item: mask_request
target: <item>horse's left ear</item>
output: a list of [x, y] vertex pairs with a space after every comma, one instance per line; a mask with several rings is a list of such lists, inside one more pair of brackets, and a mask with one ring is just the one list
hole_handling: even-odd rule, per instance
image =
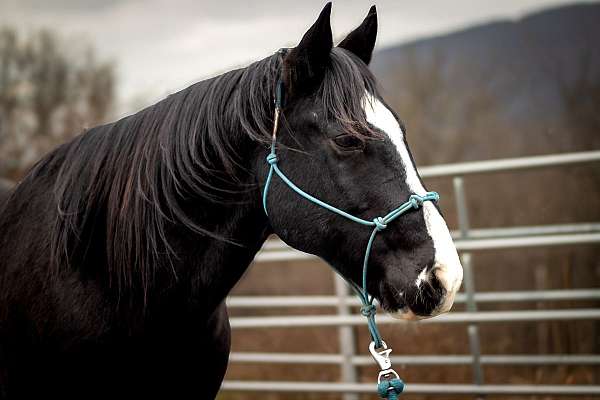
[[373, 50], [375, 45], [378, 27], [376, 6], [374, 4], [370, 9], [368, 14], [360, 26], [350, 33], [347, 36], [338, 46], [351, 52], [360, 58], [367, 66], [371, 60]]
[[330, 1], [323, 9], [316, 21], [304, 35], [299, 44], [289, 52], [284, 61], [289, 74], [286, 84], [291, 92], [297, 92], [309, 91], [321, 82], [330, 59], [330, 53], [333, 46], [332, 32], [330, 23], [331, 5]]

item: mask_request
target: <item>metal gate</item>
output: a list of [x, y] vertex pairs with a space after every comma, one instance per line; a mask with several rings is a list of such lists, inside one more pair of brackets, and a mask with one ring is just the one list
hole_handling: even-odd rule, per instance
[[[600, 151], [585, 152], [432, 166], [419, 169], [422, 178], [451, 177], [456, 202], [459, 230], [452, 233], [464, 267], [463, 292], [457, 295], [456, 303], [465, 303], [467, 311], [451, 313], [420, 322], [440, 324], [467, 323], [470, 353], [455, 355], [432, 355], [392, 356], [394, 364], [419, 365], [470, 365], [473, 373], [473, 384], [428, 384], [408, 383], [406, 393], [438, 394], [567, 395], [600, 395], [600, 385], [491, 385], [483, 382], [482, 365], [600, 365], [600, 354], [572, 355], [567, 354], [495, 355], [481, 354], [478, 325], [494, 322], [577, 320], [600, 320], [600, 308], [541, 310], [478, 311], [478, 304], [489, 302], [507, 302], [577, 300], [600, 300], [600, 288], [525, 291], [477, 292], [474, 285], [471, 253], [481, 250], [586, 244], [596, 246], [600, 243], [600, 222], [485, 229], [470, 229], [463, 176], [468, 175], [589, 163], [591, 168], [599, 168]], [[338, 326], [341, 353], [337, 354], [292, 353], [231, 353], [231, 363], [254, 363], [338, 365], [341, 371], [341, 382], [224, 381], [222, 389], [235, 391], [348, 393], [345, 398], [357, 398], [353, 393], [373, 393], [373, 384], [357, 383], [357, 367], [373, 364], [370, 356], [354, 354], [354, 326], [364, 324], [364, 317], [352, 312], [359, 304], [355, 298], [350, 296], [343, 280], [336, 276], [335, 296], [236, 296], [228, 298], [228, 305], [233, 308], [309, 307], [335, 307], [338, 314], [330, 315], [273, 316], [265, 317], [237, 317], [230, 319], [234, 331], [247, 328]], [[255, 263], [275, 262], [285, 260], [315, 258], [310, 255], [293, 250], [278, 240], [269, 240], [255, 259]], [[405, 323], [384, 315], [378, 318], [379, 324], [392, 324]]]

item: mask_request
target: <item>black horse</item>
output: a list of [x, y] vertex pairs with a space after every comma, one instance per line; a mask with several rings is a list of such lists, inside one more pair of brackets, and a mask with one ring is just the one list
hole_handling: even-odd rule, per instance
[[[329, 3], [296, 47], [283, 56], [275, 54], [244, 68], [198, 83], [124, 119], [89, 130], [45, 156], [13, 190], [0, 216], [0, 398], [102, 398], [156, 396], [214, 399], [225, 373], [230, 345], [230, 331], [224, 299], [246, 269], [267, 237], [274, 233], [295, 248], [320, 256], [348, 279], [360, 284], [362, 257], [371, 230], [344, 219], [299, 197], [275, 177], [268, 194], [268, 217], [261, 206], [261, 193], [269, 167], [265, 161], [272, 131], [276, 82], [281, 78], [285, 84], [285, 104], [278, 136], [279, 165], [300, 188], [339, 208], [369, 220], [398, 206], [413, 193], [425, 193], [409, 153], [402, 126], [379, 94], [368, 66], [376, 39], [377, 19], [374, 6], [362, 24], [333, 48]], [[430, 317], [450, 309], [463, 274], [447, 228], [436, 206], [430, 202], [398, 219], [376, 238], [370, 260], [368, 289], [386, 311], [407, 318]]]

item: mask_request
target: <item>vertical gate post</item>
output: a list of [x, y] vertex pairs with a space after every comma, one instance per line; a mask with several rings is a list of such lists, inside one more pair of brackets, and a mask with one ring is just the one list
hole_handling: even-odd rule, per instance
[[[473, 380], [476, 385], [482, 385], [484, 381], [482, 364], [481, 363], [481, 352], [480, 337], [478, 327], [476, 323], [470, 323], [467, 328], [469, 347], [472, 359], [472, 364]], [[460, 236], [463, 239], [468, 238], [470, 226], [464, 186], [464, 181], [462, 177], [458, 176], [453, 178], [453, 186], [455, 195]], [[467, 311], [472, 312], [478, 311], [475, 299], [475, 287], [474, 272], [472, 266], [472, 255], [467, 252], [461, 253], [461, 260], [464, 274], [463, 281], [466, 298], [466, 305]], [[477, 398], [483, 398], [480, 394]]]
[[[340, 353], [343, 357], [340, 365], [341, 377], [342, 382], [347, 383], [355, 383], [358, 381], [357, 370], [353, 362], [353, 358], [355, 355], [355, 334], [352, 326], [339, 326], [338, 330]], [[337, 307], [337, 313], [342, 316], [351, 314], [351, 310], [350, 306], [347, 302], [349, 292], [347, 284], [343, 279], [334, 272], [334, 276], [335, 292], [338, 300]], [[358, 394], [352, 393], [347, 393], [343, 395], [343, 400], [358, 400]]]

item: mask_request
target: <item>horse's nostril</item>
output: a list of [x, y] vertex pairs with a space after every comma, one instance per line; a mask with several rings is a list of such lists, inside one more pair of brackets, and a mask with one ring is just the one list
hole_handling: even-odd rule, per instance
[[454, 302], [455, 297], [462, 283], [462, 266], [459, 264], [452, 267], [444, 266], [443, 267], [434, 269], [435, 277], [444, 289], [444, 295], [440, 304], [436, 312], [437, 314], [444, 313], [450, 310]]
[[452, 293], [456, 292], [459, 288], [462, 282], [462, 277], [463, 273], [461, 263], [449, 264], [445, 264], [437, 263], [432, 270], [434, 276], [440, 283], [443, 288], [445, 288], [448, 293]]

